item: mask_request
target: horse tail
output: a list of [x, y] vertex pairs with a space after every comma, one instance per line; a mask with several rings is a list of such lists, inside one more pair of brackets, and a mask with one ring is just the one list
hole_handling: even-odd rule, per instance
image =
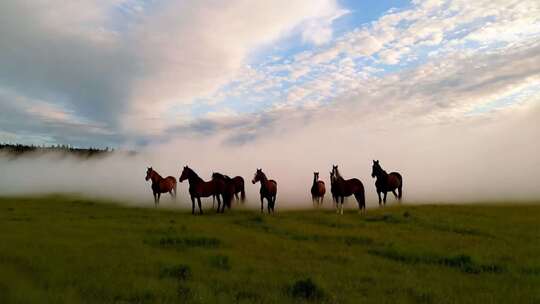
[[355, 193], [355, 197], [358, 203], [359, 207], [360, 210], [365, 209], [365, 191], [362, 183], [361, 186], [359, 190]]
[[402, 189], [403, 183], [403, 179], [400, 173], [396, 172], [394, 173], [396, 174], [399, 181], [399, 184], [397, 188], [398, 192], [398, 199], [401, 200], [402, 196]]
[[398, 199], [401, 200], [403, 192], [402, 189], [403, 185], [403, 181], [400, 177], [400, 184], [398, 188]]

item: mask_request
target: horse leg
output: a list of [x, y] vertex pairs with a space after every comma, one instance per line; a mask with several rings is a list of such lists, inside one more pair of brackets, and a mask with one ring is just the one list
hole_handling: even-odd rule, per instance
[[264, 211], [263, 206], [263, 196], [261, 193], [260, 197], [261, 205], [261, 213], [265, 212]]
[[[212, 209], [215, 209], [215, 204], [216, 196], [215, 195], [211, 196], [213, 197], [213, 202]], [[219, 208], [219, 205], [218, 206]]]
[[344, 212], [343, 208], [344, 210], [344, 201], [345, 197], [343, 195], [341, 198], [341, 210], [340, 212], [342, 216]]
[[323, 194], [320, 198], [320, 204], [322, 207], [324, 200], [324, 196]]
[[157, 205], [159, 205], [159, 202], [161, 194], [159, 191], [157, 194]]
[[270, 197], [267, 197], [267, 202], [268, 200], [267, 206], [267, 210], [268, 214], [271, 214], [272, 202], [272, 196], [268, 196]]
[[231, 195], [229, 199], [229, 197], [225, 197], [224, 195], [223, 200], [223, 204], [222, 208], [221, 213], [224, 213], [225, 212], [225, 208], [227, 205], [230, 210], [230, 206], [232, 199], [233, 196]]
[[381, 194], [378, 190], [377, 192], [378, 198], [379, 206], [381, 206], [381, 202], [382, 202], [381, 198]]
[[203, 213], [201, 202], [201, 198], [199, 197], [197, 197], [198, 206], [200, 211], [200, 214], [204, 214]]
[[153, 192], [154, 202], [155, 203], [155, 207], [157, 207], [158, 201], [157, 200], [157, 196], [155, 192]]
[[386, 202], [387, 192], [386, 191], [382, 193], [384, 193], [383, 202], [385, 206]]
[[392, 190], [392, 192], [394, 195], [396, 199], [400, 199], [399, 198], [395, 190], [396, 189]]
[[402, 201], [401, 200], [402, 196], [402, 186], [400, 183], [400, 186], [398, 188], [398, 200]]
[[192, 206], [192, 213], [194, 216], [195, 212], [195, 198], [192, 194], [191, 196]]

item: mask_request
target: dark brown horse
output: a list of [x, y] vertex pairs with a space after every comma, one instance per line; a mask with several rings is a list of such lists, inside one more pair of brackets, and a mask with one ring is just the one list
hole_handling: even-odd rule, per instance
[[319, 172], [314, 172], [313, 185], [312, 183], [311, 191], [313, 204], [317, 206], [322, 206], [324, 200], [324, 196], [326, 192], [325, 186], [324, 182], [319, 180]]
[[177, 186], [176, 179], [171, 176], [164, 178], [162, 177], [155, 171], [151, 167], [147, 169], [145, 181], [151, 180], [152, 182], [151, 188], [153, 192], [154, 199], [156, 208], [159, 204], [160, 199], [161, 193], [169, 193], [173, 199], [176, 199], [176, 192]]
[[266, 176], [261, 169], [257, 169], [254, 177], [251, 182], [254, 184], [258, 182], [262, 183], [261, 184], [260, 193], [261, 208], [261, 212], [263, 212], [263, 199], [266, 198], [268, 202], [267, 207], [268, 213], [274, 213], [274, 209], [277, 193], [277, 185], [276, 181], [272, 180], [268, 180]]
[[[359, 212], [365, 212], [365, 194], [364, 187], [362, 183], [359, 179], [355, 178], [350, 179], [346, 180], [340, 175], [337, 165], [333, 165], [332, 176], [334, 182], [335, 194], [337, 198], [337, 212], [343, 214], [343, 210], [344, 198], [348, 196], [354, 195], [358, 203], [359, 208]], [[341, 207], [339, 210], [339, 205], [341, 202]]]
[[192, 169], [187, 166], [185, 166], [178, 181], [182, 182], [187, 179], [189, 183], [189, 192], [191, 197], [192, 205], [192, 214], [195, 214], [195, 199], [197, 199], [200, 214], [203, 214], [201, 203], [201, 197], [207, 197], [211, 196], [216, 195], [218, 202], [218, 212], [220, 211], [221, 201], [220, 196], [224, 190], [225, 184], [223, 181], [213, 180], [206, 182], [195, 173]]
[[[214, 172], [212, 175], [212, 179], [213, 181], [223, 183], [224, 185], [222, 193], [223, 201], [223, 205], [221, 211], [223, 214], [224, 212], [225, 206], [229, 209], [230, 209], [232, 204], [232, 200], [235, 194], [236, 190], [236, 186], [233, 180], [229, 176], [221, 174], [221, 173]], [[218, 207], [218, 212], [220, 212], [219, 208], [219, 204]], [[213, 196], [216, 197], [217, 195]]]
[[[241, 176], [237, 176], [231, 179], [231, 180], [233, 183], [235, 188], [235, 192], [234, 194], [236, 198], [236, 200], [241, 202], [244, 203], [246, 198], [245, 191], [245, 184], [244, 180]], [[240, 192], [240, 198], [238, 195]]]
[[[379, 160], [373, 160], [372, 173], [372, 177], [377, 178], [375, 183], [376, 189], [378, 196], [379, 201], [379, 205], [381, 205], [381, 193], [385, 194], [382, 201], [385, 205], [386, 201], [387, 192], [392, 192], [399, 201], [401, 200], [402, 196], [402, 188], [403, 182], [401, 174], [397, 172], [392, 172], [388, 174], [385, 170], [383, 170], [379, 163]], [[396, 194], [396, 188], [398, 192]]]
[[[233, 178], [230, 178], [227, 174], [222, 176], [228, 179], [233, 183], [234, 187], [234, 196], [236, 199], [236, 201], [239, 201], [243, 203], [245, 202], [245, 184], [244, 180], [241, 176], [237, 176]], [[238, 195], [240, 192], [240, 198], [239, 195]], [[215, 197], [214, 195], [214, 199], [215, 201]], [[214, 203], [213, 206], [214, 208]]]

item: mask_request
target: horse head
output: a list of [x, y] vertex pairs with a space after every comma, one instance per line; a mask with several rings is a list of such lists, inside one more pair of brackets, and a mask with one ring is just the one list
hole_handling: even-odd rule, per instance
[[189, 173], [190, 175], [191, 170], [188, 166], [184, 166], [183, 170], [180, 177], [179, 178], [179, 182], [183, 182], [185, 180], [189, 178]]
[[264, 174], [262, 171], [262, 167], [261, 169], [257, 169], [253, 179], [252, 178], [252, 183], [254, 184], [261, 180], [263, 178]]
[[382, 170], [381, 166], [380, 168], [379, 160], [373, 160], [372, 171], [372, 175], [371, 173], [372, 178], [375, 178]]
[[147, 182], [150, 178], [151, 180], [152, 174], [153, 176], [153, 171], [152, 167], [148, 167], [147, 170], [145, 179]]

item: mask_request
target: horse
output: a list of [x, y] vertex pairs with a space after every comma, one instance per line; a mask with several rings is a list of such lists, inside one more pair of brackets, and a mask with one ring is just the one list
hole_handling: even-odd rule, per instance
[[[379, 202], [379, 207], [381, 204], [381, 193], [385, 194], [382, 200], [385, 206], [386, 200], [387, 192], [392, 192], [398, 201], [401, 201], [402, 196], [402, 192], [403, 180], [401, 174], [397, 172], [392, 172], [388, 174], [385, 170], [383, 170], [379, 163], [379, 160], [373, 160], [372, 173], [372, 178], [376, 178], [375, 184]], [[396, 188], [398, 192], [396, 195]]]
[[[236, 200], [241, 202], [244, 203], [246, 198], [245, 191], [245, 184], [244, 180], [241, 176], [237, 176], [231, 179], [235, 187], [235, 192], [234, 194], [236, 198]], [[240, 193], [240, 197], [239, 198], [238, 193]]]
[[268, 213], [274, 214], [274, 209], [277, 193], [277, 182], [274, 180], [268, 180], [268, 179], [261, 169], [257, 169], [253, 179], [252, 180], [253, 184], [260, 182], [261, 186], [260, 190], [261, 212], [262, 213], [264, 212], [263, 205], [263, 201], [265, 197], [268, 202], [267, 207]]
[[313, 204], [318, 206], [322, 206], [324, 200], [324, 196], [326, 192], [325, 186], [324, 182], [319, 180], [319, 172], [314, 172], [314, 176], [313, 183], [311, 189], [312, 198]]
[[339, 208], [339, 203], [341, 203], [341, 210], [337, 209], [337, 213], [343, 214], [343, 210], [344, 198], [348, 196], [354, 195], [358, 203], [359, 208], [359, 212], [365, 212], [365, 194], [364, 187], [362, 183], [359, 179], [355, 178], [350, 179], [346, 180], [340, 175], [337, 165], [333, 165], [332, 173], [334, 181], [335, 194], [337, 198], [337, 203]]
[[187, 179], [189, 183], [189, 192], [191, 197], [192, 205], [192, 214], [195, 214], [195, 200], [197, 200], [198, 205], [200, 214], [203, 214], [201, 203], [201, 197], [207, 197], [215, 195], [217, 196], [218, 204], [218, 212], [220, 212], [220, 207], [221, 203], [220, 196], [224, 190], [225, 184], [223, 181], [217, 180], [213, 180], [206, 182], [195, 173], [192, 169], [185, 165], [178, 181], [182, 182]]
[[[233, 183], [234, 187], [234, 196], [236, 199], [236, 201], [240, 201], [240, 202], [244, 203], [246, 198], [245, 193], [245, 184], [244, 180], [241, 176], [237, 176], [233, 178], [231, 178], [227, 175], [223, 175], [223, 177], [225, 177], [228, 179]], [[238, 193], [240, 193], [240, 197], [239, 198]], [[213, 208], [214, 206], [214, 201], [213, 203]], [[214, 199], [215, 201], [215, 197], [214, 195]]]
[[177, 186], [176, 179], [171, 176], [164, 178], [155, 171], [151, 167], [147, 168], [147, 173], [145, 179], [146, 181], [151, 180], [152, 182], [151, 188], [153, 192], [155, 206], [156, 208], [159, 204], [161, 193], [169, 193], [173, 199], [176, 199], [176, 194]]
[[[229, 176], [221, 174], [221, 173], [214, 172], [212, 175], [212, 180], [218, 182], [222, 182], [224, 185], [222, 193], [223, 201], [223, 206], [221, 210], [222, 213], [224, 213], [224, 209], [226, 205], [229, 210], [231, 207], [231, 203], [234, 196], [236, 192], [236, 186], [233, 180]], [[219, 205], [218, 207], [218, 213], [219, 211]]]

